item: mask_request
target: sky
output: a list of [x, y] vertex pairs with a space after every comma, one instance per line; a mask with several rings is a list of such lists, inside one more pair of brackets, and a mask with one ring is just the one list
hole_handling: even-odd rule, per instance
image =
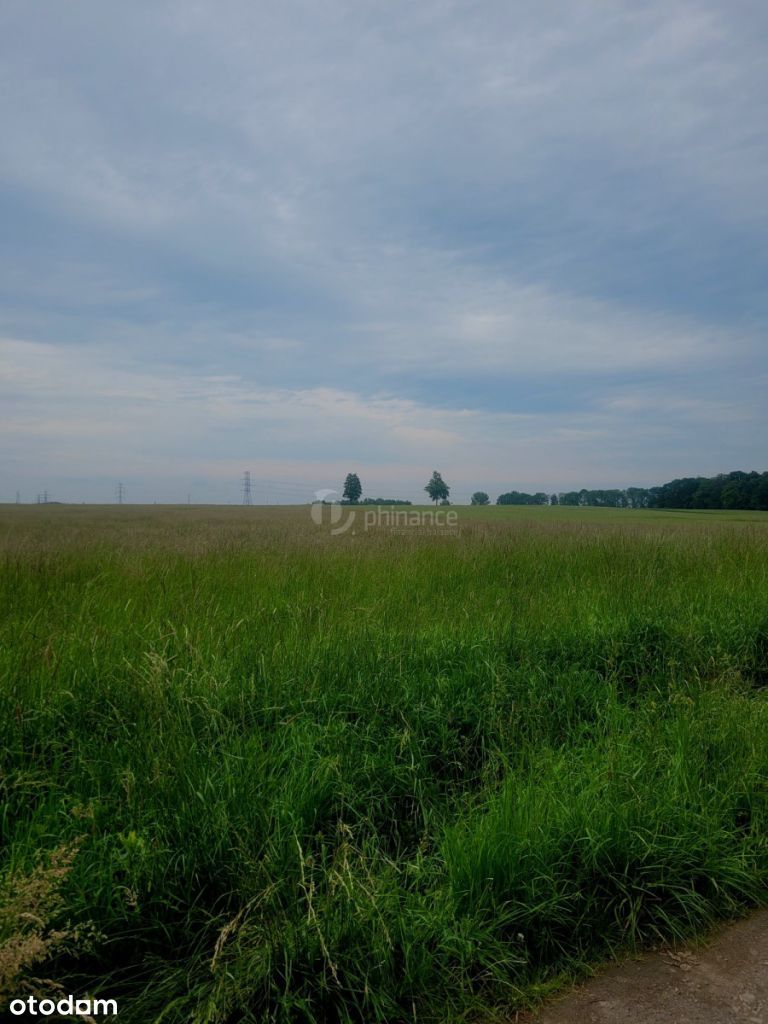
[[254, 502], [302, 502], [357, 471], [366, 495], [416, 499], [435, 468], [461, 503], [476, 489], [490, 492], [654, 485], [679, 476], [768, 468], [768, 137], [766, 130], [768, 5], [738, 0], [590, 0], [552, 5], [525, 0], [131, 0], [3, 0], [0, 23], [0, 501], [32, 501], [42, 490], [58, 501], [114, 501], [118, 480], [131, 502], [238, 502], [243, 471], [251, 471]]

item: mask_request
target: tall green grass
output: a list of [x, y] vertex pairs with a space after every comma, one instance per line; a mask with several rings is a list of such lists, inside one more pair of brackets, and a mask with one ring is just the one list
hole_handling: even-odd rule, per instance
[[129, 1021], [388, 1022], [490, 1019], [537, 997], [561, 975], [614, 950], [692, 934], [715, 918], [766, 901], [768, 870], [768, 532], [761, 516], [687, 518], [659, 513], [604, 516], [559, 510], [461, 512], [459, 537], [358, 533], [332, 538], [301, 510], [48, 509], [4, 510], [0, 515], [0, 736], [2, 871], [7, 881], [32, 871], [40, 854], [81, 838], [62, 890], [69, 925], [92, 921], [101, 938], [85, 952], [58, 953], [44, 970], [76, 991], [97, 987], [120, 1000], [120, 1017]]

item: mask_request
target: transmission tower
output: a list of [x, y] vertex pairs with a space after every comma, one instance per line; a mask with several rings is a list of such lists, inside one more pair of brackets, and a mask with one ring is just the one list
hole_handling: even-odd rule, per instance
[[244, 473], [242, 485], [242, 504], [246, 506], [252, 506], [251, 479], [250, 471], [245, 471]]
[[21, 502], [20, 501], [20, 493], [17, 489], [16, 494], [16, 500], [15, 502], [18, 506]]
[[116, 492], [117, 503], [121, 505], [123, 504], [125, 495], [125, 491], [123, 483], [119, 482], [117, 485]]

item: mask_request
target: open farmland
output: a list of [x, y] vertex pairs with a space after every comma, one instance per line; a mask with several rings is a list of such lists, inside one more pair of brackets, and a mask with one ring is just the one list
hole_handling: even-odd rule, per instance
[[768, 858], [768, 518], [765, 513], [691, 513], [563, 508], [457, 508], [458, 531], [350, 529], [335, 537], [304, 508], [16, 507], [0, 507], [0, 652], [2, 839], [0, 930], [17, 962], [3, 961], [0, 981], [14, 994], [24, 979], [53, 978], [74, 991], [100, 991], [119, 1000], [121, 1020], [141, 1022], [364, 1022], [508, 1020], [568, 974], [612, 951], [694, 933], [713, 920], [767, 901]]

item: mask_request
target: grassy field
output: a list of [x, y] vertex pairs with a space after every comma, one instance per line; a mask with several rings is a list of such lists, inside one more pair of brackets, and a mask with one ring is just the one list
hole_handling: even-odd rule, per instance
[[24, 507], [0, 507], [0, 830], [0, 989], [8, 997], [51, 977], [71, 992], [100, 991], [119, 1000], [121, 1020], [141, 1022], [440, 1022], [508, 1020], [568, 974], [614, 950], [689, 934], [768, 897], [768, 514], [516, 508], [458, 509], [457, 532], [352, 528], [335, 537], [304, 508]]

